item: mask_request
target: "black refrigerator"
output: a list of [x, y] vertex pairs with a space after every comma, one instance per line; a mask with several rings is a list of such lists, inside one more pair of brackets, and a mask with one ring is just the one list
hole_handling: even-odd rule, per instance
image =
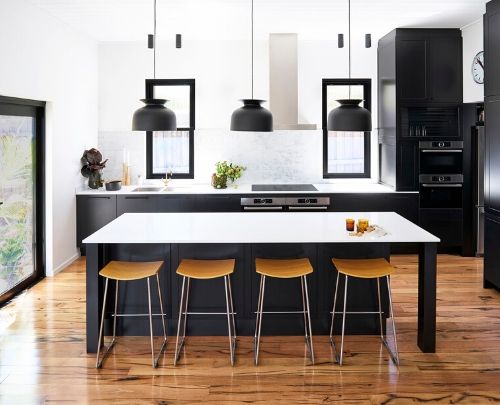
[[472, 128], [472, 150], [473, 154], [472, 159], [473, 163], [472, 172], [473, 212], [473, 220], [474, 250], [475, 256], [482, 256], [484, 253], [484, 224], [485, 218], [484, 195], [484, 182], [485, 160], [485, 146], [484, 125], [477, 125]]
[[485, 81], [484, 85], [485, 99], [485, 169], [484, 173], [485, 179], [484, 183], [485, 187], [484, 194], [485, 212], [484, 265], [484, 286], [500, 289], [500, 0], [492, 0], [486, 4], [486, 13], [484, 17], [484, 29]]

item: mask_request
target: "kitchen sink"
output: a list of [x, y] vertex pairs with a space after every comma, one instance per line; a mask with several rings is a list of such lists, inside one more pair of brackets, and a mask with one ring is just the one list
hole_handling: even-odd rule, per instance
[[163, 187], [149, 187], [145, 186], [147, 187], [138, 187], [130, 191], [135, 192], [159, 192], [163, 190], [165, 188]]

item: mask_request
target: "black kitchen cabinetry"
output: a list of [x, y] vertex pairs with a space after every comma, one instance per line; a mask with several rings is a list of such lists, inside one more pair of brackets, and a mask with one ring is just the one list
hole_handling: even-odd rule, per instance
[[82, 254], [85, 254], [81, 241], [99, 229], [113, 220], [117, 217], [116, 202], [116, 195], [101, 196], [87, 195], [77, 196], [77, 225], [76, 229], [77, 235], [77, 246], [82, 250]]
[[439, 140], [452, 137], [459, 140], [461, 136], [462, 72], [462, 42], [460, 29], [412, 29], [398, 28], [380, 39], [378, 45], [378, 105], [380, 172], [381, 182], [399, 191], [418, 191], [418, 141], [423, 140]]
[[395, 61], [396, 65], [396, 85], [398, 98], [400, 103], [418, 103], [423, 102], [462, 103], [462, 44], [461, 33], [459, 29], [396, 29], [395, 39], [396, 43], [395, 49], [396, 55]]
[[242, 196], [238, 195], [200, 195], [196, 197], [195, 204], [195, 212], [237, 212], [241, 211], [240, 200]]
[[485, 74], [485, 145], [485, 208], [486, 216], [485, 220], [484, 261], [484, 286], [500, 289], [500, 162], [500, 0], [492, 0], [486, 4], [486, 13], [484, 17]]
[[156, 196], [150, 195], [128, 195], [124, 196], [117, 196], [117, 217], [125, 213], [145, 213], [156, 212], [158, 208], [157, 205], [157, 200]]

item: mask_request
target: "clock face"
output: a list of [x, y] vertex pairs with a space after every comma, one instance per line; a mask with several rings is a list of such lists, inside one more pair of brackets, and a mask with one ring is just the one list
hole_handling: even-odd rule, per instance
[[472, 64], [472, 71], [471, 71], [473, 79], [475, 82], [480, 84], [484, 83], [484, 53], [485, 52], [481, 51], [474, 58]]

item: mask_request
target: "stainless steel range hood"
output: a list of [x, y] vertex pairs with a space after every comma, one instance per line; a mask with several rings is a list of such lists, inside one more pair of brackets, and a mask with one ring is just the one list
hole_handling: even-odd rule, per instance
[[317, 128], [316, 124], [298, 123], [298, 37], [296, 33], [269, 34], [269, 61], [270, 109], [273, 115], [274, 129], [279, 130], [313, 130]]

